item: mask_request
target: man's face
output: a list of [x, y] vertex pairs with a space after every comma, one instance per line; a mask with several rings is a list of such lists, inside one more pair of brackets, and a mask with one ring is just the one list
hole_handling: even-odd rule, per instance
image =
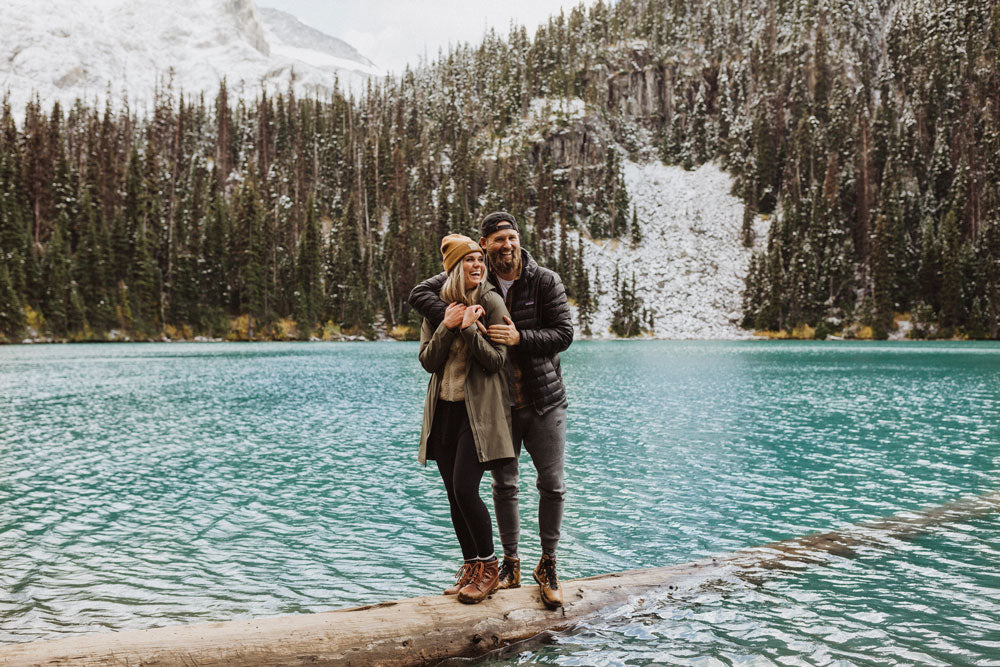
[[492, 270], [502, 275], [516, 274], [520, 271], [521, 258], [518, 232], [512, 229], [502, 229], [493, 233], [488, 237], [480, 239], [480, 244], [486, 251]]

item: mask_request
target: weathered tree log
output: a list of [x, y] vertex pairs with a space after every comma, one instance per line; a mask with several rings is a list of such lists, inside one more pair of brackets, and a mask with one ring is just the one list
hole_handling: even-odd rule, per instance
[[723, 557], [657, 568], [602, 575], [563, 582], [565, 607], [557, 611], [544, 610], [534, 585], [499, 593], [478, 605], [462, 605], [452, 597], [441, 596], [413, 598], [330, 612], [89, 635], [44, 642], [16, 644], [0, 648], [0, 665], [299, 665], [418, 665], [450, 657], [478, 655], [549, 630], [564, 629], [586, 616], [656, 588], [683, 587], [686, 582], [729, 572], [754, 571], [826, 561], [831, 555], [851, 556], [858, 547], [891, 548], [895, 541], [909, 538], [940, 524], [968, 520], [1000, 509], [1000, 491], [912, 513], [904, 513], [882, 520], [743, 550]]

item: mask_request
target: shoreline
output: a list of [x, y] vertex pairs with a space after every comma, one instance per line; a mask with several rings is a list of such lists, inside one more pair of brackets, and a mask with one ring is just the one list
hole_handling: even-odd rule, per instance
[[[74, 339], [25, 338], [19, 341], [0, 341], [0, 347], [10, 347], [44, 345], [106, 344], [111, 345], [134, 344], [178, 344], [187, 343], [208, 344], [231, 343], [257, 344], [278, 343], [363, 343], [418, 342], [411, 339], [382, 335], [372, 338], [359, 335], [351, 335], [333, 339], [312, 338], [305, 340], [292, 338], [282, 339], [232, 339], [198, 336], [191, 338], [172, 338], [164, 337], [157, 339], [108, 338]], [[637, 336], [628, 338], [609, 336], [575, 336], [573, 341], [604, 342], [781, 342], [821, 342], [836, 343], [841, 342], [864, 343], [923, 343], [934, 342], [957, 343], [1000, 343], [1000, 339], [971, 339], [966, 337], [930, 338], [891, 337], [884, 339], [832, 336], [823, 339], [788, 336], [777, 336], [752, 333], [745, 336], [701, 338], [684, 337]]]

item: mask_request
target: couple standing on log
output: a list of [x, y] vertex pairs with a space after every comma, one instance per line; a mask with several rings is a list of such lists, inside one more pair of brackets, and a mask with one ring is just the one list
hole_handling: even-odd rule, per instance
[[[563, 603], [556, 571], [556, 551], [563, 511], [566, 416], [567, 401], [558, 357], [573, 341], [573, 326], [564, 288], [557, 273], [541, 267], [520, 247], [517, 220], [507, 212], [493, 212], [481, 220], [479, 243], [457, 233], [444, 237], [440, 248], [445, 271], [414, 287], [408, 303], [423, 316], [419, 360], [431, 375], [425, 403], [419, 454], [420, 463], [435, 459], [446, 488], [452, 521], [465, 560], [445, 595], [456, 594], [461, 602], [478, 603], [499, 589], [520, 587], [518, 484], [518, 458], [523, 444], [537, 472], [541, 558], [533, 573], [545, 606], [555, 609]], [[478, 491], [485, 469], [492, 472], [494, 505], [503, 553], [502, 563], [495, 555], [490, 514]]]

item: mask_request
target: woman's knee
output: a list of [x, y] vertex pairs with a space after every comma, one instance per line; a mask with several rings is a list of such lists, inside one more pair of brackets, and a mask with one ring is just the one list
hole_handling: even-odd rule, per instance
[[458, 504], [463, 507], [467, 507], [476, 502], [481, 500], [479, 496], [479, 484], [473, 484], [471, 480], [459, 479], [455, 479], [453, 485], [453, 494]]

